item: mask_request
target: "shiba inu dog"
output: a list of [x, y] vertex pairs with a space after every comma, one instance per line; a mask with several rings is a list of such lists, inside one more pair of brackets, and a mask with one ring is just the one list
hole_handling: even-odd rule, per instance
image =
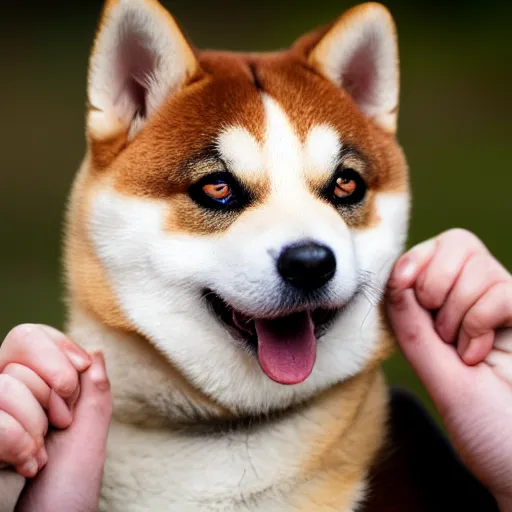
[[273, 54], [241, 54], [195, 51], [168, 12], [154, 0], [108, 0], [91, 56], [88, 86], [87, 153], [75, 182], [68, 211], [65, 259], [68, 286], [69, 334], [86, 348], [104, 350], [115, 400], [101, 503], [102, 511], [354, 511], [366, 508], [374, 490], [371, 473], [387, 437], [388, 393], [379, 365], [392, 351], [393, 342], [378, 304], [393, 264], [404, 248], [410, 209], [406, 160], [395, 138], [399, 91], [398, 54], [394, 23], [386, 8], [373, 2], [350, 9], [330, 26], [303, 37], [289, 50]]

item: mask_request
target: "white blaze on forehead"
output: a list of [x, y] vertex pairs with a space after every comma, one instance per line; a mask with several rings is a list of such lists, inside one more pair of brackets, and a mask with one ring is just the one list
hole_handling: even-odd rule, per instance
[[268, 95], [263, 94], [263, 100], [266, 122], [266, 135], [264, 147], [264, 153], [266, 165], [271, 176], [272, 188], [275, 190], [283, 187], [288, 190], [291, 190], [298, 185], [298, 179], [301, 175], [303, 167], [303, 161], [302, 156], [303, 148], [286, 114], [276, 101]]
[[313, 126], [303, 145], [286, 113], [274, 99], [266, 94], [262, 94], [265, 117], [265, 137], [262, 144], [247, 130], [240, 126], [234, 126], [223, 131], [217, 141], [218, 150], [232, 171], [244, 175], [269, 175], [273, 190], [300, 190], [305, 185], [304, 172], [328, 178], [336, 166], [341, 146], [338, 134], [334, 129], [326, 125]]
[[219, 152], [230, 169], [241, 174], [250, 175], [261, 173], [263, 165], [263, 156], [261, 148], [254, 136], [241, 126], [234, 126], [222, 132], [217, 141], [217, 147]]
[[307, 168], [310, 173], [319, 176], [323, 176], [327, 179], [329, 176], [328, 174], [335, 168], [338, 162], [340, 153], [342, 146], [336, 131], [332, 128], [326, 125], [313, 126], [309, 133], [305, 143], [305, 156]]

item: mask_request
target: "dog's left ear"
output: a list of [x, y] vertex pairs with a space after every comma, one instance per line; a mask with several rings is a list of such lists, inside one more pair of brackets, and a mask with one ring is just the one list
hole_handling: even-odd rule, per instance
[[347, 91], [359, 108], [361, 112], [389, 133], [395, 133], [396, 129], [399, 95], [399, 59], [395, 25], [389, 11], [379, 3], [367, 3], [353, 8], [340, 17], [314, 47], [309, 54], [309, 64], [319, 73]]

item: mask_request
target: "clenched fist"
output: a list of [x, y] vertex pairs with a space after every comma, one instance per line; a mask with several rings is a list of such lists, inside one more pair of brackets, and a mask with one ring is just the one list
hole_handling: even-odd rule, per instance
[[387, 301], [387, 311], [398, 341], [405, 356], [424, 384], [441, 416], [455, 448], [466, 465], [494, 494], [502, 510], [512, 510], [512, 358], [512, 276], [488, 251], [481, 241], [468, 231], [452, 230], [417, 246], [401, 257], [395, 266], [389, 285]]
[[111, 399], [109, 383], [101, 354], [89, 355], [60, 332], [50, 327], [38, 325], [23, 325], [15, 328], [7, 336], [0, 349], [0, 464], [3, 468], [0, 472], [0, 512], [7, 512], [11, 510], [28, 511], [76, 512], [97, 510], [101, 480], [105, 456], [105, 445], [111, 413]]

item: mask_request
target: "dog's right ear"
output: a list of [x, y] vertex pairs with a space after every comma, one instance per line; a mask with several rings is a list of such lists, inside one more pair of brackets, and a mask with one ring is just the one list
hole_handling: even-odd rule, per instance
[[155, 0], [107, 0], [90, 60], [88, 83], [87, 135], [92, 146], [97, 146], [102, 154], [101, 160], [109, 160], [109, 156], [113, 157], [144, 125], [153, 112], [158, 108], [170, 93], [179, 89], [199, 68], [194, 52], [170, 14]]

